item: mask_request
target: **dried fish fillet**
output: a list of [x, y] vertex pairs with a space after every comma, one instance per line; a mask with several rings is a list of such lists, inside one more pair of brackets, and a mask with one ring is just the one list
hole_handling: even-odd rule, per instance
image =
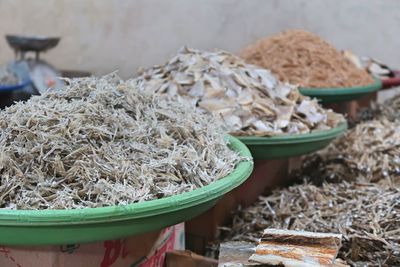
[[228, 131], [236, 135], [247, 135], [270, 136], [286, 134], [293, 134], [308, 133], [319, 130], [331, 129], [344, 120], [342, 116], [330, 110], [324, 110], [316, 101], [301, 95], [295, 86], [279, 82], [269, 71], [246, 63], [237, 57], [225, 51], [207, 52], [186, 48], [182, 48], [178, 54], [163, 65], [158, 65], [141, 72], [139, 77], [130, 81], [144, 91], [163, 94], [168, 97], [175, 97], [179, 102], [187, 101], [198, 108], [212, 113], [224, 121]]
[[208, 184], [231, 173], [235, 166], [242, 158], [228, 148], [223, 128], [213, 117], [199, 112], [186, 105], [157, 98], [153, 95], [146, 94], [127, 84], [114, 75], [110, 75], [99, 78], [88, 78], [69, 80], [69, 85], [61, 90], [33, 97], [25, 103], [20, 102], [0, 112], [0, 207], [7, 209], [72, 209], [126, 204], [160, 198], [190, 191]]
[[248, 260], [260, 263], [272, 265], [276, 265], [290, 267], [316, 267], [314, 266], [328, 267], [334, 265], [341, 243], [342, 236], [339, 234], [320, 233], [301, 231], [273, 229], [265, 229], [260, 241], [257, 246], [254, 254]]
[[[258, 245], [253, 242], [241, 242], [236, 241], [221, 243], [218, 262], [220, 267], [228, 267], [235, 266], [239, 267], [258, 266], [313, 266], [348, 267], [349, 265], [345, 264], [343, 260], [336, 258], [339, 249], [341, 244], [342, 235], [318, 233], [299, 231], [271, 229], [266, 229]], [[328, 265], [322, 265], [317, 262], [325, 259]], [[300, 254], [292, 253], [301, 251]], [[308, 264], [312, 259], [314, 262]], [[269, 248], [265, 251], [266, 246]], [[321, 252], [316, 254], [315, 251]], [[314, 257], [310, 256], [315, 253]]]
[[231, 226], [222, 228], [221, 242], [232, 241], [239, 241], [258, 242], [265, 228], [272, 227], [280, 229], [299, 230], [327, 233], [335, 232], [343, 235], [342, 246], [337, 255], [353, 266], [359, 267], [364, 266], [400, 266], [400, 188], [384, 188], [376, 184], [362, 183], [350, 183], [344, 182], [339, 184], [324, 184], [320, 187], [308, 184], [296, 185], [280, 190], [276, 190], [269, 196], [260, 198], [258, 202], [243, 210], [238, 210], [234, 218]]
[[273, 74], [278, 76], [280, 80], [304, 87], [311, 88], [346, 87], [361, 86], [365, 86], [374, 82], [372, 78], [365, 70], [357, 68], [357, 66], [332, 46], [317, 36], [304, 30], [289, 30], [273, 36], [262, 39], [244, 49], [241, 53], [241, 57], [245, 59], [248, 63], [257, 65], [270, 70]]

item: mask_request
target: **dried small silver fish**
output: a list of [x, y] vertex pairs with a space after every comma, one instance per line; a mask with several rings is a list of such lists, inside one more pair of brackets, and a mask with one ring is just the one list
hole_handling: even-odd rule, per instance
[[248, 135], [269, 136], [287, 134], [309, 133], [314, 131], [333, 128], [340, 122], [344, 121], [344, 117], [329, 110], [325, 110], [315, 101], [300, 94], [295, 86], [280, 82], [267, 70], [246, 63], [241, 59], [225, 51], [207, 52], [186, 48], [182, 48], [175, 57], [163, 65], [158, 65], [141, 72], [140, 76], [130, 81], [144, 91], [164, 94], [169, 97], [174, 96], [179, 101], [189, 101], [194, 106], [212, 113], [224, 121], [228, 131], [235, 135]]
[[221, 124], [209, 115], [203, 114], [189, 106], [141, 92], [112, 74], [101, 78], [88, 78], [68, 80], [69, 85], [59, 91], [48, 92], [39, 96], [35, 96], [24, 103], [20, 102], [0, 112], [0, 208], [11, 209], [72, 209], [126, 204], [160, 198], [185, 192], [201, 187], [229, 174], [241, 159], [239, 155], [228, 148], [224, 130]]

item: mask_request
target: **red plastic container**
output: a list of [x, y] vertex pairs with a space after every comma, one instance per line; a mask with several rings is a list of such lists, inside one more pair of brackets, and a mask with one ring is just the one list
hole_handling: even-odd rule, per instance
[[391, 78], [383, 79], [382, 80], [382, 89], [388, 89], [393, 87], [400, 86], [400, 70], [395, 70], [397, 71], [393, 71], [393, 72], [395, 76]]

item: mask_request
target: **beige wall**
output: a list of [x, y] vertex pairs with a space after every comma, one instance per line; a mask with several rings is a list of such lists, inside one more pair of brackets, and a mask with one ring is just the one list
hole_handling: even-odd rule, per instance
[[[63, 38], [58, 47], [43, 57], [59, 68], [88, 70], [97, 74], [104, 74], [119, 68], [121, 76], [125, 78], [132, 77], [140, 65], [146, 67], [156, 63], [162, 63], [180, 47], [186, 45], [203, 49], [221, 48], [235, 52], [245, 45], [261, 37], [289, 28], [305, 28], [322, 36], [338, 47], [351, 49], [362, 55], [370, 55], [400, 68], [400, 1], [393, 0], [264, 0], [87, 0], [0, 0], [0, 35], [11, 33], [58, 35]], [[0, 38], [0, 63], [13, 59], [13, 54], [4, 40]]]

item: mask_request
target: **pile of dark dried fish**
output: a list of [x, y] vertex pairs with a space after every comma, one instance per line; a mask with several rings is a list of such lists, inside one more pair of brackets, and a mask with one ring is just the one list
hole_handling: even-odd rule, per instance
[[9, 68], [5, 67], [0, 67], [0, 85], [15, 85], [19, 83], [19, 79], [18, 78]]
[[382, 103], [371, 103], [371, 107], [363, 109], [359, 112], [358, 116], [360, 121], [370, 120], [375, 119], [386, 119], [390, 121], [396, 121], [396, 120], [400, 121], [400, 94], [397, 94], [391, 98], [388, 99]]
[[20, 102], [0, 112], [0, 207], [10, 209], [63, 209], [120, 205], [170, 196], [204, 186], [231, 173], [235, 166], [242, 158], [228, 148], [223, 129], [210, 115], [200, 113], [188, 106], [160, 99], [153, 95], [146, 94], [123, 82], [113, 75], [100, 78], [88, 78], [72, 80], [62, 91], [48, 92], [40, 96], [36, 96], [24, 103]]
[[336, 140], [327, 148], [305, 159], [304, 169], [300, 175], [302, 179], [307, 178], [313, 181], [319, 180], [324, 181], [333, 181], [335, 182], [343, 180], [365, 182], [379, 182], [391, 186], [395, 186], [400, 185], [400, 122], [391, 122], [384, 119], [363, 122], [357, 125], [340, 138]]
[[144, 91], [154, 92], [164, 94], [175, 98], [179, 101], [188, 101], [194, 106], [220, 116], [227, 126], [228, 131], [236, 135], [247, 135], [270, 136], [285, 134], [292, 134], [307, 133], [318, 130], [331, 129], [344, 120], [342, 116], [329, 110], [324, 110], [316, 101], [301, 95], [295, 86], [279, 82], [269, 71], [246, 63], [236, 56], [224, 51], [208, 52], [184, 48], [164, 65], [158, 65], [141, 72], [140, 76], [131, 82], [135, 83]]
[[343, 244], [338, 255], [354, 266], [400, 266], [400, 190], [396, 188], [385, 189], [375, 184], [348, 183], [344, 182], [339, 184], [325, 184], [321, 187], [306, 184], [293, 186], [283, 190], [278, 190], [268, 197], [261, 197], [258, 202], [246, 209], [239, 211], [234, 217], [232, 227], [224, 228], [222, 241], [245, 241], [258, 242], [265, 228], [271, 228], [301, 230], [330, 233], [339, 233], [343, 235]]

